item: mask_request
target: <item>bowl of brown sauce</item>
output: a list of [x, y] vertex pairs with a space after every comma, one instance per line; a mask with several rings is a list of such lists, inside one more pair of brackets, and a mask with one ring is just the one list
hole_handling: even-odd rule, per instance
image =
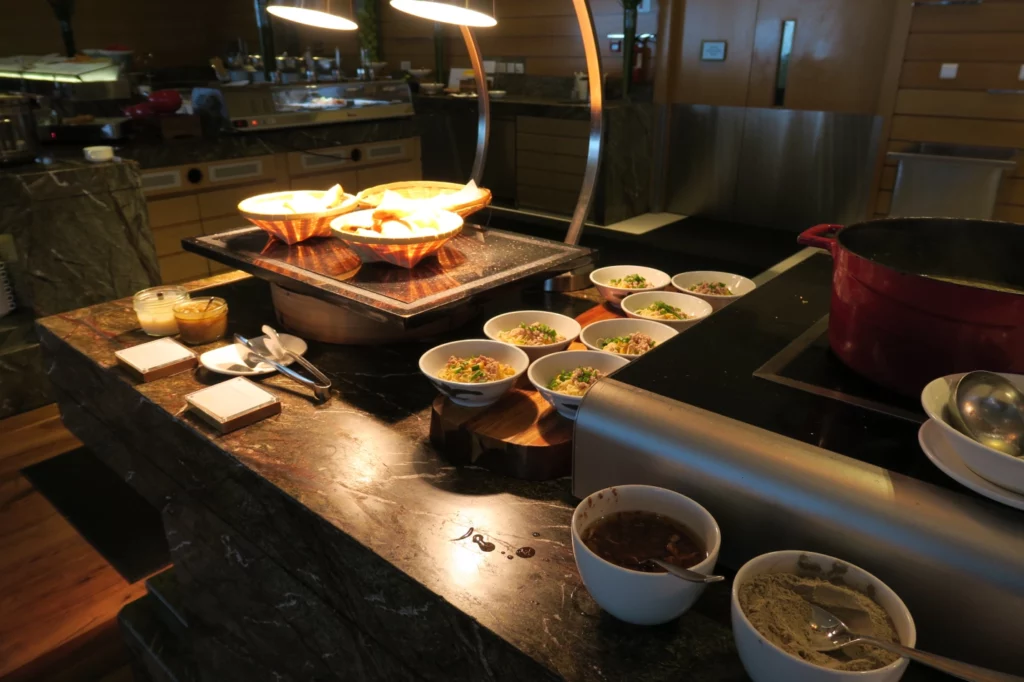
[[671, 621], [686, 612], [703, 592], [705, 585], [687, 582], [669, 574], [649, 560], [657, 559], [704, 574], [713, 574], [721, 542], [720, 529], [711, 514], [694, 500], [673, 491], [655, 486], [626, 485], [608, 488], [594, 493], [583, 500], [574, 512], [571, 528], [575, 560], [585, 586], [598, 604], [616, 618], [633, 624], [652, 625]]

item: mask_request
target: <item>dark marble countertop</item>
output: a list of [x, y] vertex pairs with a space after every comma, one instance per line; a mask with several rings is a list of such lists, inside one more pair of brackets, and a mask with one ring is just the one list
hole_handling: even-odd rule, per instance
[[[222, 437], [185, 411], [184, 395], [224, 378], [191, 372], [138, 385], [115, 367], [114, 351], [149, 340], [139, 330], [130, 300], [120, 300], [40, 320], [42, 343], [54, 361], [54, 381], [81, 409], [116, 431], [116, 439], [148, 451], [147, 456], [248, 542], [265, 551], [312, 592], [335, 604], [363, 633], [397, 660], [403, 672], [383, 679], [469, 680], [616, 680], [729, 682], [747, 679], [734, 647], [729, 622], [729, 582], [712, 585], [692, 610], [669, 625], [642, 628], [620, 622], [600, 611], [582, 586], [573, 558], [569, 526], [574, 504], [568, 478], [539, 484], [502, 477], [477, 467], [452, 467], [430, 444], [428, 436], [433, 389], [417, 370], [418, 356], [432, 344], [415, 343], [368, 347], [342, 347], [311, 343], [307, 357], [333, 378], [334, 399], [318, 407], [279, 374], [261, 381], [284, 402], [282, 414]], [[191, 284], [226, 298], [230, 306], [229, 330], [251, 335], [274, 318], [266, 283], [235, 272]], [[487, 312], [451, 337], [478, 337], [481, 323], [495, 313], [518, 308], [547, 309], [575, 316], [595, 305], [594, 291], [568, 295], [518, 292], [493, 302]], [[221, 534], [215, 548], [232, 561], [237, 551], [228, 534]], [[498, 548], [485, 553], [465, 534], [472, 529]], [[528, 546], [537, 550], [533, 559], [514, 558], [515, 549]], [[296, 601], [286, 592], [275, 613]], [[912, 666], [905, 680], [926, 679]], [[237, 563], [253, 571], [252, 560], [237, 556]], [[275, 547], [273, 536], [289, 530]], [[261, 620], [242, 625], [257, 628]]]
[[[421, 134], [415, 116], [370, 121], [240, 133], [230, 133], [172, 140], [128, 139], [109, 142], [119, 157], [136, 161], [142, 169], [157, 168], [229, 159], [360, 144], [413, 137]], [[84, 144], [54, 144], [42, 146], [40, 156], [53, 159], [55, 165], [79, 162]]]
[[[262, 382], [284, 401], [283, 414], [223, 437], [183, 411], [183, 396], [216, 379], [188, 373], [137, 386], [115, 367], [114, 350], [145, 342], [128, 299], [40, 320], [45, 346], [59, 355], [71, 351], [87, 374], [101, 373], [149, 407], [146, 429], [214, 446], [210, 453], [265, 480], [344, 535], [373, 551], [391, 569], [415, 581], [441, 602], [402, 603], [400, 594], [373, 591], [358, 599], [369, 628], [377, 618], [402, 614], [401, 621], [430, 623], [434, 618], [469, 618], [479, 641], [449, 642], [452, 647], [467, 647], [479, 667], [451, 677], [431, 670], [415, 640], [388, 643], [426, 679], [521, 679], [522, 666], [504, 671], [501, 653], [494, 653], [492, 637], [535, 662], [542, 678], [576, 680], [703, 680], [719, 682], [745, 679], [728, 626], [728, 586], [715, 586], [693, 611], [669, 625], [651, 628], [628, 626], [600, 612], [582, 587], [573, 558], [568, 526], [574, 505], [567, 479], [544, 483], [531, 483], [505, 478], [474, 467], [452, 467], [428, 444], [429, 406], [436, 393], [415, 367], [425, 344], [340, 348], [312, 343], [308, 357], [335, 380], [336, 396], [327, 405], [315, 406], [278, 375]], [[231, 306], [231, 329], [250, 335], [273, 317], [265, 282], [232, 274], [212, 281]], [[537, 294], [496, 302], [495, 309], [538, 306], [577, 315], [593, 305], [592, 297]], [[470, 540], [454, 541], [472, 527], [504, 551], [483, 552]], [[527, 545], [537, 549], [535, 558], [510, 560], [514, 549]], [[479, 328], [475, 321], [458, 336], [472, 336]], [[82, 407], [103, 413], [98, 400]]]

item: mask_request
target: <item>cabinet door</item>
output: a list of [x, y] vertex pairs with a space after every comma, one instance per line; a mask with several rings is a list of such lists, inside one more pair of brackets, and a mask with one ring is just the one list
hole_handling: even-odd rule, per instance
[[291, 190], [326, 190], [339, 183], [345, 192], [352, 194], [357, 193], [358, 181], [358, 172], [354, 170], [344, 170], [292, 178], [290, 184]]
[[186, 223], [193, 223], [199, 221], [199, 204], [195, 195], [188, 195], [179, 197], [162, 199], [147, 199], [147, 206], [151, 228], [157, 228]]
[[201, 224], [197, 222], [165, 227], [152, 228], [153, 237], [158, 258], [183, 252], [181, 241], [186, 238], [200, 236], [203, 232]]
[[288, 190], [288, 182], [274, 181], [272, 182], [248, 185], [227, 189], [204, 192], [198, 195], [199, 209], [202, 220], [232, 215], [237, 215], [237, 206], [243, 200], [251, 196], [279, 191]]
[[[789, 109], [875, 114], [887, 52], [895, 2], [887, 0], [759, 0], [747, 106], [756, 107], [780, 106]], [[789, 20], [795, 21], [791, 50], [783, 95], [777, 96], [776, 89], [783, 35], [783, 23]]]
[[360, 191], [375, 186], [388, 183], [422, 179], [422, 168], [419, 160], [362, 168], [358, 172], [358, 187]]
[[159, 263], [162, 279], [164, 284], [180, 283], [208, 277], [210, 273], [207, 259], [191, 253], [180, 253], [159, 258]]

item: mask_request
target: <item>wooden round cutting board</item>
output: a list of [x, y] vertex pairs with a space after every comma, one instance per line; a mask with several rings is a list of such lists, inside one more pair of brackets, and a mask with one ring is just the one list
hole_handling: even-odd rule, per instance
[[[467, 408], [456, 405], [442, 395], [433, 401], [430, 435], [432, 444], [454, 464], [481, 466], [497, 473], [528, 480], [547, 480], [571, 475], [573, 422], [563, 417], [532, 387], [524, 376], [515, 387], [493, 405], [482, 408]], [[576, 318], [582, 326], [604, 319], [622, 317], [619, 312], [603, 304], [594, 307]], [[587, 350], [584, 345], [577, 341], [570, 346], [570, 350]]]

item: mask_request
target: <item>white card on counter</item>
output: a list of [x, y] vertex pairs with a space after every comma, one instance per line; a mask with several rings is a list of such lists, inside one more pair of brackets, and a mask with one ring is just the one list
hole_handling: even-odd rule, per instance
[[171, 338], [162, 338], [126, 349], [115, 352], [115, 356], [122, 362], [130, 366], [143, 376], [160, 369], [195, 359], [195, 353]]
[[227, 422], [270, 405], [279, 401], [274, 395], [244, 377], [239, 377], [201, 390], [186, 396], [186, 402], [220, 422]]

